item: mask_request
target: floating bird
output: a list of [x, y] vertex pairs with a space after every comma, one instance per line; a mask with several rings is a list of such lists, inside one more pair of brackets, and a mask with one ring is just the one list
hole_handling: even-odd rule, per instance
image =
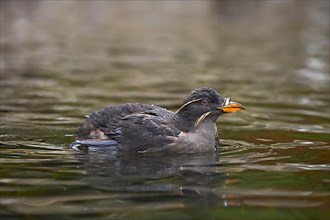
[[84, 123], [77, 131], [76, 136], [76, 141], [71, 144], [72, 148], [77, 148], [82, 145], [93, 146], [115, 146], [116, 152], [137, 152], [141, 153], [154, 152], [177, 153], [199, 153], [215, 151], [219, 143], [218, 131], [215, 122], [222, 114], [236, 112], [241, 110], [245, 110], [242, 105], [227, 98], [220, 96], [218, 92], [211, 88], [199, 88], [192, 91], [184, 100], [180, 108], [175, 113], [164, 108], [153, 105], [137, 103], [131, 103], [120, 105], [107, 107], [89, 114]]

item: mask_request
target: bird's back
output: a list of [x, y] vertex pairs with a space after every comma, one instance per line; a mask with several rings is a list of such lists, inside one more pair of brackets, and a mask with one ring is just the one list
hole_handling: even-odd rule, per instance
[[172, 137], [176, 137], [180, 133], [179, 129], [175, 128], [172, 122], [174, 113], [158, 106], [136, 103], [130, 103], [122, 105], [107, 107], [95, 112], [90, 113], [83, 126], [78, 129], [76, 137], [77, 140], [88, 139], [95, 139], [114, 140], [116, 144], [120, 145], [120, 150], [124, 151], [129, 150], [145, 151], [146, 150], [154, 150], [160, 146], [164, 146], [172, 141]]

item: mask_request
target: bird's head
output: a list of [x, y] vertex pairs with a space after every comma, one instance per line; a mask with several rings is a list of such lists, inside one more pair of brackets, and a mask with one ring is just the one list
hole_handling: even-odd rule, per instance
[[230, 98], [225, 98], [220, 95], [217, 91], [211, 88], [199, 88], [194, 90], [184, 99], [181, 107], [177, 110], [176, 114], [179, 118], [185, 128], [190, 131], [195, 129], [199, 126], [204, 123], [212, 123], [214, 124], [219, 116], [225, 113], [231, 113], [243, 110], [246, 110], [242, 105], [236, 102], [230, 100]]

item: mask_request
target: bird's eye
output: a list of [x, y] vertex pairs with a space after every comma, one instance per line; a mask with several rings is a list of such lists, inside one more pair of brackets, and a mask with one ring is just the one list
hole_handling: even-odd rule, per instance
[[206, 100], [202, 100], [201, 103], [203, 105], [207, 105], [208, 103], [208, 101]]

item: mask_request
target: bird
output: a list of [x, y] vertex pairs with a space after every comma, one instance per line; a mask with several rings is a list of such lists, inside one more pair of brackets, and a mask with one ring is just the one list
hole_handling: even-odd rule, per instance
[[214, 89], [205, 87], [195, 89], [186, 96], [177, 111], [173, 112], [165, 108], [154, 105], [138, 103], [130, 103], [106, 107], [98, 111], [93, 112], [88, 115], [83, 125], [77, 129], [75, 140], [71, 145], [72, 148], [77, 149], [81, 146], [91, 146], [95, 147], [106, 146], [114, 146], [115, 151], [119, 153], [127, 152], [148, 153], [158, 152], [167, 153], [177, 153], [181, 154], [196, 153], [215, 152], [220, 143], [216, 123], [217, 119], [223, 114], [241, 111], [246, 109], [240, 103], [232, 101], [230, 98], [224, 98]]

